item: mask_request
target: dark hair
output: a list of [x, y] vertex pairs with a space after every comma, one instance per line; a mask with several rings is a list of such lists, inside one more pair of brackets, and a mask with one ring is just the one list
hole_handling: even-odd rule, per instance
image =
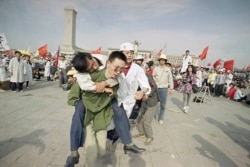
[[88, 63], [88, 60], [92, 60], [92, 55], [90, 53], [82, 52], [78, 52], [74, 57], [71, 62], [73, 66], [77, 71], [81, 73], [87, 72], [89, 71], [86, 71]]
[[117, 58], [118, 59], [122, 60], [126, 63], [127, 62], [127, 58], [126, 57], [123, 53], [122, 51], [113, 51], [109, 56], [108, 61], [112, 62], [113, 61]]
[[188, 73], [188, 68], [191, 67], [192, 69], [192, 73], [195, 74], [196, 74], [196, 68], [192, 65], [188, 65], [186, 72]]
[[154, 61], [150, 61], [146, 63], [150, 68], [154, 65]]

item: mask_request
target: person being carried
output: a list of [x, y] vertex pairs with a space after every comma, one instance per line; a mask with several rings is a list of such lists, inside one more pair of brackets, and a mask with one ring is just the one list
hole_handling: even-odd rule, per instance
[[[93, 57], [87, 53], [79, 53], [73, 58], [72, 63], [77, 72], [74, 76], [77, 78], [77, 83], [79, 87], [76, 92], [72, 92], [72, 88], [70, 91], [68, 100], [68, 104], [75, 106], [77, 103], [81, 90], [85, 90], [87, 92], [103, 92], [105, 85], [111, 87], [116, 86], [115, 81], [117, 79], [108, 79], [104, 81], [98, 82], [93, 82], [91, 79], [90, 74], [104, 68], [103, 67], [106, 63], [104, 58], [101, 57], [104, 55], [99, 55], [97, 56], [93, 55]], [[75, 110], [75, 113], [72, 118], [71, 130], [70, 135], [71, 151], [71, 155], [67, 159], [65, 167], [69, 167], [79, 162], [79, 157], [78, 148], [83, 146], [83, 138], [84, 134], [83, 127], [85, 107], [84, 108], [83, 104], [79, 106], [80, 110]], [[122, 143], [126, 146], [126, 150], [131, 151], [135, 153], [139, 153], [144, 151], [146, 149], [140, 148], [133, 144], [130, 132], [128, 128], [123, 128], [129, 126], [127, 120], [126, 122], [127, 117], [125, 112], [121, 112], [119, 106], [118, 108], [117, 103], [113, 102], [112, 107], [114, 111], [114, 120], [117, 134], [121, 139]], [[82, 100], [81, 101], [82, 104]]]

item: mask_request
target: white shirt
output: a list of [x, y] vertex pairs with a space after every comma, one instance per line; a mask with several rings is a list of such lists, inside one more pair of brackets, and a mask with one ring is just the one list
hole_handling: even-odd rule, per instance
[[[74, 75], [77, 79], [77, 81], [79, 85], [82, 90], [92, 91], [96, 90], [96, 88], [95, 81], [94, 83], [91, 79], [91, 75], [90, 77], [89, 73], [80, 73], [76, 71]], [[99, 54], [92, 54], [92, 56], [99, 60], [102, 64], [103, 65], [99, 66], [99, 70], [100, 70], [104, 69], [106, 64], [107, 58], [106, 56]]]
[[189, 64], [192, 64], [192, 57], [189, 55], [184, 55], [183, 57], [183, 61], [182, 65], [181, 72], [186, 72], [187, 68]]
[[135, 99], [135, 95], [137, 91], [138, 87], [143, 88], [147, 88], [148, 90], [149, 91], [145, 94], [150, 94], [151, 90], [151, 88], [149, 84], [148, 79], [143, 69], [138, 65], [134, 63], [132, 63], [126, 77], [124, 73], [121, 73], [118, 77], [119, 86], [117, 94], [118, 94], [118, 103], [119, 107], [122, 103], [128, 117], [132, 114], [131, 113], [136, 101]]
[[67, 61], [65, 59], [64, 61], [60, 60], [58, 62], [58, 68], [66, 69], [67, 63]]

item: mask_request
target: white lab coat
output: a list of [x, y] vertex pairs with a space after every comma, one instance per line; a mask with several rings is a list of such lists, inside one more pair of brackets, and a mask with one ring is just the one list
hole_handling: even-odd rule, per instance
[[139, 86], [142, 88], [148, 88], [149, 91], [145, 94], [149, 94], [151, 92], [151, 88], [149, 84], [148, 79], [143, 69], [138, 65], [134, 63], [132, 63], [130, 68], [126, 76], [125, 75], [124, 73], [120, 74], [118, 77], [119, 86], [117, 94], [118, 94], [118, 103], [119, 107], [122, 103], [128, 117], [132, 114], [131, 113], [136, 101], [135, 98], [135, 93], [136, 93]]
[[198, 87], [202, 87], [202, 83], [203, 79], [202, 77], [202, 73], [199, 69], [196, 73], [196, 78], [197, 76], [196, 80], [196, 84]]
[[27, 72], [27, 75], [25, 75], [25, 81], [32, 81], [33, 80], [32, 71], [32, 65], [26, 62], [25, 63], [26, 68]]
[[50, 75], [50, 70], [51, 66], [50, 61], [47, 61], [45, 65], [44, 75], [45, 77], [49, 77]]
[[186, 72], [187, 68], [189, 64], [192, 64], [192, 57], [189, 55], [188, 54], [186, 58], [186, 55], [183, 56], [183, 61], [182, 65], [181, 72]]
[[10, 81], [13, 82], [21, 83], [24, 82], [24, 74], [25, 76], [27, 72], [26, 68], [25, 63], [20, 57], [20, 61], [19, 63], [17, 57], [15, 57], [11, 59], [9, 65], [9, 71], [13, 73], [13, 75], [11, 77]]
[[0, 57], [0, 81], [4, 81], [5, 79], [5, 65], [2, 59]]

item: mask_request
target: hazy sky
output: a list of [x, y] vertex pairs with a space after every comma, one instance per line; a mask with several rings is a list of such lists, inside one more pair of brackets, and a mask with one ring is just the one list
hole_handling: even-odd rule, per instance
[[64, 7], [69, 6], [74, 7], [77, 12], [76, 35], [76, 45], [82, 48], [92, 50], [102, 47], [103, 51], [109, 48], [119, 47], [122, 42], [131, 42], [137, 39], [141, 44], [138, 49], [152, 50], [159, 51], [167, 42], [167, 46], [164, 52], [171, 55], [182, 55], [188, 49], [195, 55], [199, 55], [206, 46], [209, 46], [208, 54], [206, 60], [201, 62], [201, 66], [210, 63], [214, 63], [216, 59], [220, 58], [225, 59], [236, 59], [236, 67], [242, 67], [250, 64], [250, 1], [248, 0], [126, 0], [27, 0], [0, 0], [0, 33], [4, 33], [11, 48], [20, 49], [26, 49], [30, 47], [30, 51], [34, 51], [47, 42], [50, 52], [57, 50], [58, 46], [63, 44], [64, 18]]

